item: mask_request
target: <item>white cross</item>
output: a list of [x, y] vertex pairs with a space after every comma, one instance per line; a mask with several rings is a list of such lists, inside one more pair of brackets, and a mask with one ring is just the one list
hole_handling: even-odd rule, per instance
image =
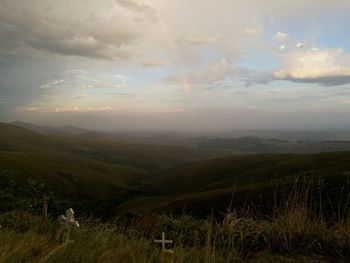
[[59, 218], [59, 220], [60, 224], [65, 225], [69, 227], [73, 225], [77, 227], [79, 227], [80, 226], [78, 222], [78, 221], [75, 220], [74, 216], [74, 212], [72, 208], [68, 208], [70, 209], [66, 210], [66, 216], [62, 215]]
[[66, 216], [62, 215], [58, 218], [60, 224], [63, 226], [60, 232], [60, 235], [63, 235], [63, 240], [67, 242], [69, 241], [70, 233], [72, 225], [73, 226], [79, 227], [80, 226], [78, 222], [78, 221], [75, 220], [74, 216], [74, 212], [72, 208], [68, 208], [70, 209], [66, 210]]
[[165, 245], [166, 244], [172, 244], [173, 242], [173, 240], [166, 240], [165, 238], [165, 234], [166, 233], [162, 232], [162, 239], [160, 240], [154, 240], [155, 243], [161, 243], [162, 245], [162, 250], [166, 252], [172, 252], [172, 250], [166, 250]]

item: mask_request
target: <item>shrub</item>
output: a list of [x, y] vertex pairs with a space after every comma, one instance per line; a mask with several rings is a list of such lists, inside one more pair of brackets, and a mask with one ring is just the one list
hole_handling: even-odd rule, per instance
[[8, 212], [1, 214], [0, 215], [0, 224], [2, 228], [10, 228], [15, 230], [21, 232], [27, 231], [31, 229], [38, 229], [38, 227], [40, 223], [40, 217], [34, 216], [30, 213], [25, 211], [19, 210], [15, 210], [13, 211]]

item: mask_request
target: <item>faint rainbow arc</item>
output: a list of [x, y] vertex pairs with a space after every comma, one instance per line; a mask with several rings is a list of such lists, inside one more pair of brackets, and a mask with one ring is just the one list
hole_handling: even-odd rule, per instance
[[[176, 63], [179, 65], [183, 65], [182, 59], [180, 53], [179, 55], [178, 49], [175, 43], [174, 42], [174, 38], [173, 36], [175, 35], [165, 21], [159, 14], [158, 16], [158, 23], [162, 31], [166, 37], [168, 43], [171, 48], [174, 52], [175, 53]], [[185, 92], [191, 92], [192, 90], [192, 85], [187, 76], [183, 73], [183, 69], [181, 66], [181, 83], [183, 87]]]

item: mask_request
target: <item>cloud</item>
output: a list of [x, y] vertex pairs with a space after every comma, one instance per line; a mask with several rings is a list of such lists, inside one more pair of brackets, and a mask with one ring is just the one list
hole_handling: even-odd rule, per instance
[[289, 37], [288, 34], [281, 32], [277, 32], [274, 36], [273, 38], [278, 41], [283, 42], [287, 41]]
[[187, 44], [198, 45], [208, 44], [212, 44], [217, 42], [217, 38], [213, 36], [202, 34], [195, 34], [197, 35], [187, 36], [189, 37], [184, 37], [177, 39], [177, 42], [181, 44], [183, 43]]
[[86, 78], [81, 81], [80, 83], [80, 87], [85, 88], [93, 88], [97, 89], [101, 88], [106, 89], [114, 89], [127, 88], [128, 86], [128, 82], [129, 78], [123, 75], [118, 74], [116, 75], [104, 75], [106, 76], [101, 75], [100, 80], [90, 79]]
[[183, 85], [185, 84], [196, 85], [203, 85], [212, 84], [223, 81], [224, 79], [233, 75], [236, 71], [232, 67], [227, 59], [223, 59], [206, 68], [201, 70], [194, 71], [190, 73], [182, 74], [168, 77], [165, 79], [167, 83]]
[[[10, 112], [15, 108], [27, 106], [34, 113], [27, 116], [36, 116], [35, 111], [67, 112], [80, 111], [107, 111], [109, 105], [128, 110], [138, 109], [141, 113], [153, 110], [161, 111], [169, 106], [169, 99], [186, 98], [186, 110], [190, 109], [228, 106], [243, 107], [249, 105], [272, 106], [273, 102], [265, 101], [270, 95], [260, 98], [258, 94], [268, 87], [280, 86], [293, 93], [301, 86], [305, 93], [322, 85], [342, 85], [350, 82], [347, 70], [350, 66], [347, 52], [331, 53], [320, 62], [315, 57], [334, 50], [311, 50], [311, 46], [322, 47], [329, 45], [346, 45], [345, 35], [338, 32], [346, 32], [346, 16], [343, 16], [350, 4], [349, 0], [297, 0], [291, 1], [269, 0], [264, 1], [258, 0], [178, 0], [174, 1], [154, 0], [51, 0], [0, 0], [0, 94], [7, 97], [6, 112]], [[315, 83], [320, 85], [301, 85], [289, 83], [269, 83], [277, 80], [308, 83]], [[302, 49], [296, 49], [297, 41], [306, 41]], [[180, 89], [190, 90], [192, 85], [195, 92], [189, 94]], [[317, 42], [316, 36], [322, 36], [322, 43]], [[179, 101], [173, 108], [183, 107]], [[237, 90], [245, 93], [232, 95]], [[156, 102], [157, 96], [165, 99]], [[0, 114], [4, 117], [3, 105]], [[308, 57], [305, 61], [300, 61], [302, 57]], [[84, 93], [89, 95], [84, 99]], [[107, 96], [114, 93], [119, 95]]]
[[147, 67], [157, 67], [167, 65], [170, 63], [164, 60], [146, 60], [141, 62], [142, 66]]
[[248, 36], [252, 36], [255, 37], [260, 35], [261, 33], [261, 31], [257, 29], [247, 28], [249, 29], [245, 29], [244, 32], [244, 34]]
[[95, 74], [92, 76], [85, 71], [81, 70], [68, 70], [67, 73], [64, 84], [62, 80], [61, 85], [69, 89], [75, 88], [78, 89], [118, 89], [127, 88], [128, 86], [129, 77], [121, 74], [116, 74], [108, 73], [110, 74], [105, 73]]
[[88, 95], [86, 94], [79, 94], [81, 95], [70, 96], [69, 99], [74, 99], [72, 100], [79, 99], [80, 99], [88, 97]]
[[117, 88], [127, 88], [128, 86], [128, 82], [127, 84], [128, 78], [128, 77], [121, 75], [116, 75], [115, 80], [116, 81], [115, 86]]
[[205, 86], [209, 89], [228, 88], [232, 87], [232, 84], [226, 83], [225, 80], [232, 80], [239, 81], [243, 83], [244, 87], [249, 87], [255, 84], [267, 84], [276, 80], [272, 72], [266, 71], [258, 71], [245, 68], [241, 68], [233, 66], [225, 59], [220, 60], [222, 61], [217, 62], [206, 68], [201, 70], [191, 72], [186, 74], [182, 74], [168, 77], [164, 80], [170, 84], [185, 85], [194, 85]]
[[281, 68], [273, 73], [275, 79], [282, 80], [287, 80], [295, 82], [316, 83], [326, 86], [331, 86], [342, 85], [350, 83], [350, 55], [339, 49], [327, 49], [325, 50], [315, 50], [297, 51], [287, 54], [282, 57], [282, 64]]
[[245, 87], [249, 87], [255, 84], [267, 84], [275, 80], [273, 75], [269, 72], [259, 72], [254, 70], [244, 69], [240, 69], [239, 74], [240, 78], [245, 82]]
[[69, 74], [78, 75], [83, 75], [87, 73], [86, 70], [78, 69], [71, 69], [73, 70], [69, 70], [65, 71]]
[[133, 53], [132, 45], [145, 34], [146, 29], [153, 23], [150, 18], [151, 9], [145, 5], [139, 5], [129, 0], [111, 0], [95, 1], [91, 0], [63, 1], [52, 1], [38, 0], [31, 2], [23, 0], [6, 0], [0, 2], [0, 37], [2, 40], [0, 44], [0, 49], [9, 52], [20, 49], [25, 49], [44, 50], [48, 52], [69, 56], [78, 56], [91, 58], [110, 59], [108, 60], [119, 59], [129, 60]]
[[53, 80], [47, 83], [40, 86], [40, 88], [45, 89], [49, 89], [59, 87], [64, 81], [63, 79], [59, 79], [57, 80]]
[[168, 77], [166, 80], [171, 83], [182, 84], [185, 82], [196, 85], [206, 85], [219, 83], [229, 78], [235, 80], [239, 80], [244, 82], [247, 88], [255, 84], [267, 84], [277, 80], [283, 80], [300, 83], [312, 83], [324, 86], [336, 86], [350, 84], [350, 54], [346, 53], [341, 49], [327, 49], [323, 50], [317, 49], [308, 49], [302, 50], [294, 49], [292, 52], [281, 54], [281, 64], [277, 70], [273, 71], [259, 71], [246, 68], [242, 68], [231, 66], [225, 58], [220, 63], [216, 63], [207, 68], [182, 75]]
[[19, 111], [26, 112], [47, 113], [63, 113], [76, 112], [80, 113], [99, 112], [112, 112], [116, 109], [108, 105], [106, 106], [83, 106], [63, 107], [52, 107], [32, 106], [24, 107], [19, 109]]
[[155, 12], [152, 8], [145, 4], [137, 4], [136, 2], [129, 0], [116, 0], [116, 4], [128, 9], [138, 12], [144, 13], [154, 18], [156, 17], [156, 13]]

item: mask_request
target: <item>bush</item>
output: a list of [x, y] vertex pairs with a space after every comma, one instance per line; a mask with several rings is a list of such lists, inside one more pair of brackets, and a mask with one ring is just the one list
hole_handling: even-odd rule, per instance
[[1, 214], [0, 215], [0, 222], [1, 228], [9, 228], [21, 232], [27, 231], [31, 229], [38, 229], [40, 222], [40, 217], [34, 216], [30, 213], [25, 211], [19, 210], [15, 210], [13, 211], [8, 212]]

